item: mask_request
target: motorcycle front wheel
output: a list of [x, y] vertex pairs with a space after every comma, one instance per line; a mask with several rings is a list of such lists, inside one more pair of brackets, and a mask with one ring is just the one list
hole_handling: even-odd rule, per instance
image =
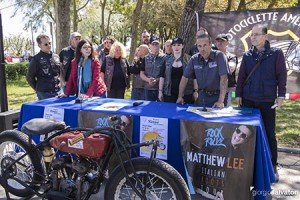
[[[150, 160], [149, 158], [136, 158], [131, 160], [132, 162], [137, 176], [143, 185], [146, 186], [145, 194], [146, 200], [161, 200], [159, 199], [168, 200], [187, 200], [191, 199], [188, 188], [184, 180], [180, 174], [170, 165], [160, 160], [156, 159], [153, 160], [149, 173], [147, 172]], [[136, 200], [141, 199], [134, 191], [130, 185], [122, 169], [119, 165], [113, 172], [109, 178], [105, 188], [105, 192], [104, 194], [106, 200], [117, 200], [121, 199], [128, 200]], [[138, 182], [134, 176], [133, 171], [128, 162], [125, 164], [125, 168], [129, 176], [130, 180], [136, 187], [141, 192]]]
[[[20, 131], [14, 130], [8, 130], [0, 133], [0, 167], [1, 183], [7, 183], [6, 189], [12, 194], [19, 197], [29, 197], [33, 196], [33, 192], [29, 188], [29, 187], [34, 190], [38, 189], [39, 182], [45, 174], [44, 169], [42, 164], [41, 153], [28, 144], [28, 136]], [[9, 167], [15, 160], [19, 158], [23, 155], [30, 151], [31, 149], [31, 153], [30, 153], [14, 164], [10, 167]], [[28, 186], [28, 188], [23, 185], [14, 179], [20, 180]]]

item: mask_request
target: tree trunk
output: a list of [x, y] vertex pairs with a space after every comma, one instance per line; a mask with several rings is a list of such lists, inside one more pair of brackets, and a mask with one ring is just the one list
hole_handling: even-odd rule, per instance
[[239, 5], [237, 9], [238, 11], [242, 10], [246, 10], [246, 4], [245, 0], [240, 0], [240, 1]]
[[71, 0], [63, 0], [65, 1], [59, 0], [55, 0], [54, 2], [55, 8], [56, 28], [56, 52], [58, 52], [64, 47], [69, 45], [70, 24], [70, 10]]
[[185, 52], [185, 53], [189, 52], [190, 48], [193, 47], [195, 41], [194, 40], [197, 27], [196, 15], [195, 12], [199, 12], [199, 21], [201, 21], [202, 14], [204, 11], [206, 0], [187, 0], [185, 6], [183, 14], [181, 20], [179, 32], [179, 36], [183, 39], [186, 48], [184, 48]]
[[225, 11], [230, 11], [232, 7], [232, 0], [228, 0], [227, 7]]
[[78, 29], [78, 25], [77, 18], [78, 20], [78, 15], [76, 7], [76, 0], [73, 0], [73, 32], [76, 32]]
[[131, 45], [130, 50], [129, 61], [132, 62], [133, 60], [135, 51], [137, 46], [138, 38], [138, 26], [140, 18], [140, 14], [143, 6], [143, 0], [138, 0], [136, 6], [136, 7], [133, 12], [132, 19], [131, 37]]
[[100, 30], [100, 34], [103, 39], [106, 35], [105, 30], [105, 14], [106, 0], [103, 0], [103, 3], [102, 0], [100, 1], [101, 11], [101, 19]]

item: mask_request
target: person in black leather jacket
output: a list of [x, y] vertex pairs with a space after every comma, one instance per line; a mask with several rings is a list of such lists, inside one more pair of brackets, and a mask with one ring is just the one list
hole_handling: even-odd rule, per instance
[[60, 89], [60, 82], [59, 78], [60, 74], [60, 65], [59, 56], [51, 51], [51, 44], [49, 36], [44, 34], [40, 34], [36, 39], [37, 42], [40, 49], [40, 52], [33, 57], [29, 65], [29, 68], [26, 77], [28, 83], [35, 91], [39, 100], [40, 100], [57, 96]]

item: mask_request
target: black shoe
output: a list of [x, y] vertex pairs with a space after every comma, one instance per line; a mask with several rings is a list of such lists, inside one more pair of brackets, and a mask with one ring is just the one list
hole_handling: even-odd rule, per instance
[[279, 176], [277, 168], [277, 166], [273, 166], [275, 178], [275, 182], [276, 184], [279, 180]]

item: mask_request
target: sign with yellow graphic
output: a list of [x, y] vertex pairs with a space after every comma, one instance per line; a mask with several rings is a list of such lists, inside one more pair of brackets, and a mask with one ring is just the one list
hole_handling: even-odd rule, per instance
[[[167, 160], [168, 137], [168, 120], [167, 118], [163, 118], [143, 117], [143, 115], [140, 119], [140, 142], [150, 141], [151, 140], [155, 140], [159, 141], [159, 147], [157, 151], [157, 158]], [[152, 146], [147, 146], [149, 147], [141, 147], [140, 150], [140, 156], [150, 157]]]

